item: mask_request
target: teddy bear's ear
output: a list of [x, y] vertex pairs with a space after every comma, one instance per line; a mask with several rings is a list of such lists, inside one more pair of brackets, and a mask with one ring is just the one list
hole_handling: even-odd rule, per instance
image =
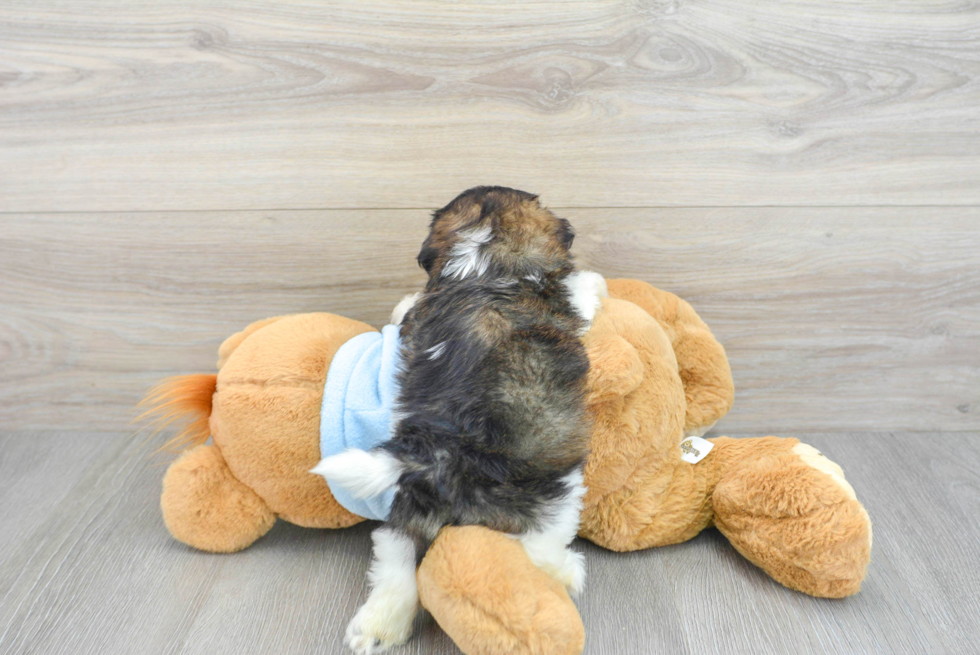
[[643, 363], [639, 353], [629, 342], [617, 335], [608, 335], [597, 339], [588, 344], [587, 351], [590, 362], [590, 368], [587, 381], [587, 403], [592, 403], [605, 401], [617, 397], [623, 397], [637, 388], [642, 381], [644, 372]]

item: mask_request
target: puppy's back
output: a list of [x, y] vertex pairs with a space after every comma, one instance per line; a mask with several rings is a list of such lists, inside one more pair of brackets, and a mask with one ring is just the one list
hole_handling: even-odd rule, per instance
[[461, 284], [427, 295], [416, 309], [411, 337], [407, 338], [400, 405], [410, 421], [413, 410], [435, 415], [457, 427], [461, 437], [475, 446], [550, 469], [566, 470], [583, 459], [589, 433], [584, 410], [584, 381], [589, 363], [583, 347], [573, 333], [579, 324], [560, 293], [550, 293], [529, 283], [508, 285]]

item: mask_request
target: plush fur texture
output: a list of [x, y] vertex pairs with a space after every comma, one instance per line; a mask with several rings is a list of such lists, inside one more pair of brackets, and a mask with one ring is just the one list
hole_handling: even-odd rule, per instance
[[[872, 528], [869, 516], [842, 475], [826, 471], [840, 467], [821, 455], [823, 462], [814, 462], [811, 453], [816, 450], [793, 439], [765, 438], [752, 440], [721, 437], [712, 441], [723, 448], [724, 458], [718, 462], [728, 466], [713, 471], [712, 505], [714, 510], [714, 524], [741, 554], [786, 586], [821, 597], [840, 598], [857, 593], [866, 574], [872, 548]], [[777, 489], [779, 494], [760, 493], [765, 489]], [[774, 539], [781, 548], [771, 547]]]
[[[715, 357], [705, 352], [697, 362], [686, 361], [652, 315], [631, 303], [608, 299], [585, 339], [591, 362], [587, 399], [594, 418], [581, 535], [607, 548], [625, 551], [680, 542], [693, 537], [706, 527], [716, 525], [739, 552], [786, 586], [809, 594], [835, 598], [857, 593], [866, 574], [871, 548], [871, 521], [837, 466], [796, 440], [771, 437], [742, 439], [715, 438], [709, 457], [694, 465], [681, 461], [679, 444], [689, 426], [686, 396], [707, 403], [693, 414], [714, 423], [709, 407], [727, 406], [726, 384], [686, 394], [679, 371], [700, 372]], [[495, 593], [474, 585], [472, 595], [465, 590], [474, 579], [493, 579], [496, 573], [490, 564], [477, 573], [456, 568], [457, 553], [434, 548], [418, 573], [423, 603], [442, 626], [466, 625], [466, 632], [482, 636], [505, 631], [495, 627], [493, 616], [474, 616], [473, 606], [506, 606]], [[660, 317], [677, 318], [671, 327], [676, 340], [698, 330], [665, 306]], [[491, 534], [473, 532], [465, 548], [481, 552], [496, 541]], [[648, 286], [631, 282], [633, 296], [644, 296]], [[630, 281], [608, 281], [613, 295]], [[702, 381], [707, 384], [721, 377], [710, 373]]]
[[[665, 330], [658, 329], [653, 314], [621, 300], [608, 300], [585, 340], [592, 361], [589, 389], [590, 407], [593, 414], [592, 453], [585, 473], [588, 486], [580, 533], [606, 548], [623, 551], [682, 542], [714, 523], [748, 559], [752, 560], [785, 585], [822, 596], [845, 596], [858, 591], [870, 557], [871, 523], [837, 466], [794, 440], [771, 437], [747, 439], [714, 438], [711, 455], [694, 466], [681, 461], [679, 444], [690, 427], [688, 397], [725, 405], [728, 385], [686, 393], [680, 371], [705, 371], [710, 358], [702, 356], [699, 361], [683, 360]], [[672, 323], [674, 340], [685, 340], [701, 328], [680, 318]], [[789, 546], [803, 538], [794, 522], [810, 535], [806, 548]], [[661, 317], [675, 318], [679, 313], [661, 305]], [[617, 293], [626, 281], [609, 281], [610, 293]], [[715, 421], [703, 406], [695, 414]], [[633, 284], [634, 299], [646, 287]], [[786, 520], [789, 510], [796, 518]]]
[[[871, 522], [837, 466], [791, 439], [718, 437], [709, 456], [694, 466], [681, 461], [678, 444], [684, 433], [715, 423], [731, 405], [734, 390], [724, 350], [685, 301], [637, 280], [607, 280], [610, 296], [585, 339], [590, 362], [586, 401], [593, 420], [580, 535], [606, 547], [626, 551], [690, 539], [706, 526], [715, 525], [743, 555], [784, 585], [811, 595], [837, 597], [857, 593], [865, 576], [871, 552]], [[372, 327], [331, 314], [307, 314], [260, 322], [229, 338], [223, 346], [211, 419], [215, 452], [190, 450], [170, 466], [161, 503], [167, 527], [178, 540], [214, 553], [243, 548], [264, 534], [266, 520], [219, 520], [227, 512], [238, 515], [242, 486], [262, 501], [273, 516], [311, 527], [341, 527], [362, 521], [338, 505], [321, 477], [308, 472], [319, 460], [319, 411], [324, 377], [332, 356], [344, 341]], [[466, 654], [580, 653], [584, 637], [577, 611], [562, 585], [533, 565], [519, 541], [480, 527], [446, 527], [434, 543], [416, 575], [423, 604]], [[245, 511], [245, 517], [267, 516], [258, 504], [259, 512]]]
[[212, 436], [234, 476], [252, 488], [280, 518], [302, 526], [328, 528], [348, 527], [363, 520], [338, 505], [324, 479], [308, 471], [320, 461], [319, 444], [320, 407], [329, 363], [341, 345], [358, 334], [374, 330], [370, 325], [331, 314], [303, 314], [283, 318], [264, 325], [239, 341], [236, 334], [231, 340], [237, 343], [231, 352], [223, 345], [226, 361], [219, 371], [210, 422]]
[[731, 370], [724, 350], [689, 303], [673, 294], [634, 280], [606, 280], [610, 296], [634, 303], [653, 317], [667, 336], [678, 364], [678, 374], [683, 384], [685, 396], [685, 434], [702, 435], [731, 409], [734, 398], [734, 388]]
[[243, 549], [265, 534], [275, 524], [276, 516], [264, 501], [252, 489], [235, 478], [224, 461], [219, 450], [211, 445], [199, 445], [183, 453], [179, 459], [170, 466], [164, 478], [161, 503], [167, 528], [177, 539], [212, 552], [233, 552]]
[[436, 609], [439, 624], [466, 655], [574, 655], [582, 652], [586, 635], [582, 621], [564, 586], [532, 563], [524, 553], [520, 543], [500, 533], [478, 526], [446, 527], [434, 543], [417, 574], [420, 598], [424, 607]]

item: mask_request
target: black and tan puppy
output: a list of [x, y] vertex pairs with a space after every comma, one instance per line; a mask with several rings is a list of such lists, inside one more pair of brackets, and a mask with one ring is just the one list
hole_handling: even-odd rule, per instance
[[367, 496], [398, 485], [386, 526], [374, 532], [374, 561], [369, 575], [373, 591], [348, 628], [347, 644], [359, 653], [376, 652], [408, 638], [417, 605], [415, 566], [443, 526], [475, 524], [512, 534], [521, 541], [533, 562], [576, 593], [585, 581], [582, 557], [566, 548], [577, 533], [584, 489], [582, 473], [589, 433], [584, 404], [584, 384], [589, 361], [578, 337], [587, 330], [605, 292], [605, 281], [595, 273], [575, 271], [569, 250], [574, 236], [570, 224], [539, 205], [536, 195], [500, 187], [478, 187], [465, 192], [436, 213], [418, 259], [430, 276], [424, 292], [402, 305], [400, 394], [396, 409], [398, 418], [391, 439], [373, 451], [349, 451], [324, 460], [318, 467], [356, 494]]

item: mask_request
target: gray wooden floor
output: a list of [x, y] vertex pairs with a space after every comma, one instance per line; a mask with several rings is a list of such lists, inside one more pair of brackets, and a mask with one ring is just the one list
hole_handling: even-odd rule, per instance
[[[309, 530], [281, 523], [253, 547], [235, 555], [210, 555], [190, 550], [170, 538], [160, 520], [157, 502], [163, 460], [131, 434], [80, 433], [7, 433], [0, 436], [0, 630], [0, 652], [75, 655], [85, 653], [208, 653], [212, 654], [341, 653], [341, 631], [365, 593], [371, 524], [340, 531]], [[973, 653], [980, 628], [980, 521], [980, 443], [975, 435], [841, 433], [805, 435], [807, 441], [846, 467], [849, 478], [873, 518], [875, 545], [868, 577], [859, 595], [843, 600], [814, 599], [779, 586], [739, 556], [714, 529], [687, 544], [627, 554], [615, 554], [585, 543], [577, 544], [587, 555], [589, 584], [579, 603], [588, 635], [586, 652], [596, 655], [663, 653]], [[459, 653], [429, 617], [423, 616], [414, 639], [399, 652], [432, 655]]]
[[[157, 505], [166, 458], [128, 430], [134, 402], [164, 375], [212, 371], [218, 343], [253, 320], [290, 312], [331, 311], [381, 325], [398, 299], [422, 283], [414, 259], [431, 210], [474, 184], [505, 184], [534, 192], [575, 225], [577, 261], [610, 276], [638, 277], [690, 300], [726, 346], [736, 383], [736, 405], [717, 429], [730, 434], [802, 436], [840, 463], [875, 521], [874, 559], [863, 592], [843, 601], [817, 600], [782, 589], [740, 558], [714, 531], [680, 546], [621, 556], [585, 544], [591, 580], [581, 603], [590, 654], [814, 652], [976, 653], [980, 550], [980, 159], [980, 3], [967, 0], [602, 0], [577, 2], [328, 0], [10, 0], [0, 9], [0, 653], [338, 653], [342, 628], [363, 595], [370, 525], [335, 533], [282, 525], [241, 555], [216, 556], [190, 551], [167, 537]], [[429, 619], [405, 653], [453, 653], [455, 648]]]

